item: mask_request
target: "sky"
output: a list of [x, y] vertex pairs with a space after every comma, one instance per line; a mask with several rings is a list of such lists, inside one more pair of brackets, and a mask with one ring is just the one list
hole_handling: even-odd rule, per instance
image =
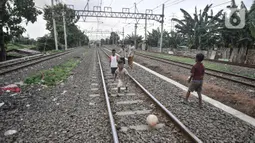
[[[214, 14], [223, 9], [227, 12], [226, 6], [230, 4], [230, 0], [89, 0], [89, 9], [92, 10], [94, 6], [101, 6], [101, 10], [104, 7], [112, 7], [112, 11], [121, 12], [123, 8], [130, 8], [130, 12], [134, 12], [134, 3], [137, 3], [137, 8], [140, 13], [145, 13], [145, 9], [154, 9], [153, 12], [155, 14], [162, 14], [162, 4], [165, 3], [165, 18], [164, 29], [169, 31], [173, 28], [175, 23], [170, 22], [172, 17], [181, 19], [183, 15], [179, 8], [181, 8], [185, 10], [192, 15], [195, 11], [196, 6], [199, 13], [200, 8], [202, 11], [207, 4], [213, 4], [213, 10]], [[124, 31], [125, 35], [134, 33], [134, 27], [135, 19], [128, 19], [106, 18], [100, 18], [90, 17], [84, 22], [82, 18], [80, 20], [77, 24], [80, 29], [84, 31], [94, 31], [98, 29], [100, 31], [113, 31], [122, 32], [124, 26]], [[26, 32], [22, 35], [37, 39], [35, 38], [41, 37], [50, 32], [46, 30], [46, 22], [43, 18], [43, 15], [39, 15], [35, 23], [21, 24], [26, 28]], [[68, 5], [73, 5], [75, 10], [83, 10], [88, 0], [57, 0], [60, 2], [64, 3]], [[138, 24], [137, 33], [144, 37], [145, 32], [144, 27], [145, 20], [140, 19]], [[153, 29], [160, 28], [160, 23], [149, 20], [148, 22], [148, 26], [147, 30], [150, 32]], [[44, 7], [51, 4], [51, 0], [34, 0], [37, 7]], [[109, 37], [110, 33], [108, 34], [97, 34], [87, 33], [90, 39], [99, 39]], [[253, 0], [242, 0], [248, 9], [252, 4]], [[241, 0], [236, 0], [236, 4], [239, 5], [241, 4]]]

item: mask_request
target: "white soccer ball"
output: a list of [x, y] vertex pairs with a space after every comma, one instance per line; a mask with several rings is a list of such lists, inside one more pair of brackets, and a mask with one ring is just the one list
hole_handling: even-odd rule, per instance
[[158, 121], [158, 120], [157, 116], [156, 116], [152, 114], [150, 114], [147, 118], [147, 124], [153, 127], [157, 125]]

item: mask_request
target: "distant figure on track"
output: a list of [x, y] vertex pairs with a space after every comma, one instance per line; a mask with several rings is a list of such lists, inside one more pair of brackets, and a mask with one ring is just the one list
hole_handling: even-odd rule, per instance
[[115, 52], [116, 54], [116, 50], [114, 48], [112, 51], [112, 55], [110, 57], [109, 64], [111, 68], [111, 72], [114, 77], [114, 75], [116, 70], [118, 66], [118, 56], [116, 56]]
[[121, 87], [125, 87], [126, 89], [125, 88], [126, 92], [125, 90], [126, 93], [128, 89], [127, 85], [128, 79], [128, 72], [124, 67], [123, 61], [121, 60], [119, 61], [118, 62], [118, 67], [116, 71], [115, 72], [115, 76], [114, 80], [115, 82], [117, 77], [118, 79], [118, 86], [117, 84], [118, 91], [118, 95], [120, 92]]
[[135, 47], [133, 41], [132, 41], [131, 45], [128, 50], [128, 64], [131, 69], [133, 69], [133, 61], [134, 57]]
[[196, 91], [198, 95], [199, 99], [199, 105], [201, 109], [202, 105], [202, 98], [201, 94], [203, 82], [204, 72], [205, 74], [205, 69], [202, 62], [204, 59], [204, 55], [200, 53], [196, 55], [196, 64], [192, 67], [191, 71], [191, 75], [188, 79], [188, 81], [190, 84], [188, 91], [186, 95], [186, 100], [187, 102], [191, 92]]
[[126, 53], [125, 46], [123, 45], [121, 45], [121, 48], [119, 52], [118, 53], [120, 56], [120, 60], [123, 61], [124, 66], [125, 65], [125, 61]]

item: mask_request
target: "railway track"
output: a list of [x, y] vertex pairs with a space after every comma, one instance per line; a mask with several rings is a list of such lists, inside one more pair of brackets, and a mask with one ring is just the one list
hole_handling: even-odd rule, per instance
[[72, 51], [66, 51], [64, 52], [58, 53], [44, 56], [40, 55], [29, 58], [24, 58], [23, 60], [19, 61], [20, 60], [16, 61], [8, 62], [0, 64], [0, 75], [3, 75], [20, 69], [33, 65], [37, 64], [41, 62], [49, 60], [69, 53]]
[[42, 54], [35, 54], [37, 55], [28, 56], [21, 58], [14, 59], [1, 62], [0, 61], [0, 66], [2, 66], [13, 63], [26, 60], [31, 59], [38, 57], [40, 57], [44, 55]]
[[[218, 70], [206, 69], [206, 74], [220, 78], [234, 82], [248, 86], [253, 87], [255, 88], [255, 79], [244, 76], [239, 75], [231, 73], [219, 71]], [[184, 63], [171, 60], [168, 60], [161, 58], [153, 56], [145, 55], [147, 54], [136, 53], [136, 55], [146, 58], [158, 61], [169, 64], [173, 65], [187, 69], [191, 69], [192, 67], [192, 65]]]
[[[117, 95], [117, 84], [113, 80], [110, 70], [108, 60], [109, 55], [104, 51], [99, 51], [97, 54], [98, 58], [102, 81], [104, 89], [105, 98], [107, 103], [107, 107], [112, 131], [113, 139], [115, 143], [122, 142], [187, 142], [197, 142], [201, 143], [202, 141], [198, 138], [165, 107], [136, 80], [129, 74], [128, 88], [128, 92], [124, 93], [124, 89], [121, 89], [121, 94]], [[146, 123], [146, 119], [149, 114], [155, 114], [159, 119], [159, 123], [153, 128], [149, 127]]]

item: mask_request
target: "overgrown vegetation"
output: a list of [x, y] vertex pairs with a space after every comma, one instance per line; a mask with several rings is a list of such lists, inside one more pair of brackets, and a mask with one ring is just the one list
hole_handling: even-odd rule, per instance
[[23, 48], [30, 49], [35, 49], [36, 46], [34, 45], [28, 45], [13, 43], [11, 43], [7, 45], [7, 51], [15, 49], [25, 49]]
[[66, 80], [70, 74], [71, 71], [77, 66], [80, 61], [76, 59], [72, 59], [68, 61], [67, 62], [60, 65], [54, 67], [54, 68], [47, 70], [41, 71], [40, 73], [30, 77], [26, 78], [25, 81], [26, 84], [41, 84], [49, 86], [53, 86], [56, 85], [56, 84]]

